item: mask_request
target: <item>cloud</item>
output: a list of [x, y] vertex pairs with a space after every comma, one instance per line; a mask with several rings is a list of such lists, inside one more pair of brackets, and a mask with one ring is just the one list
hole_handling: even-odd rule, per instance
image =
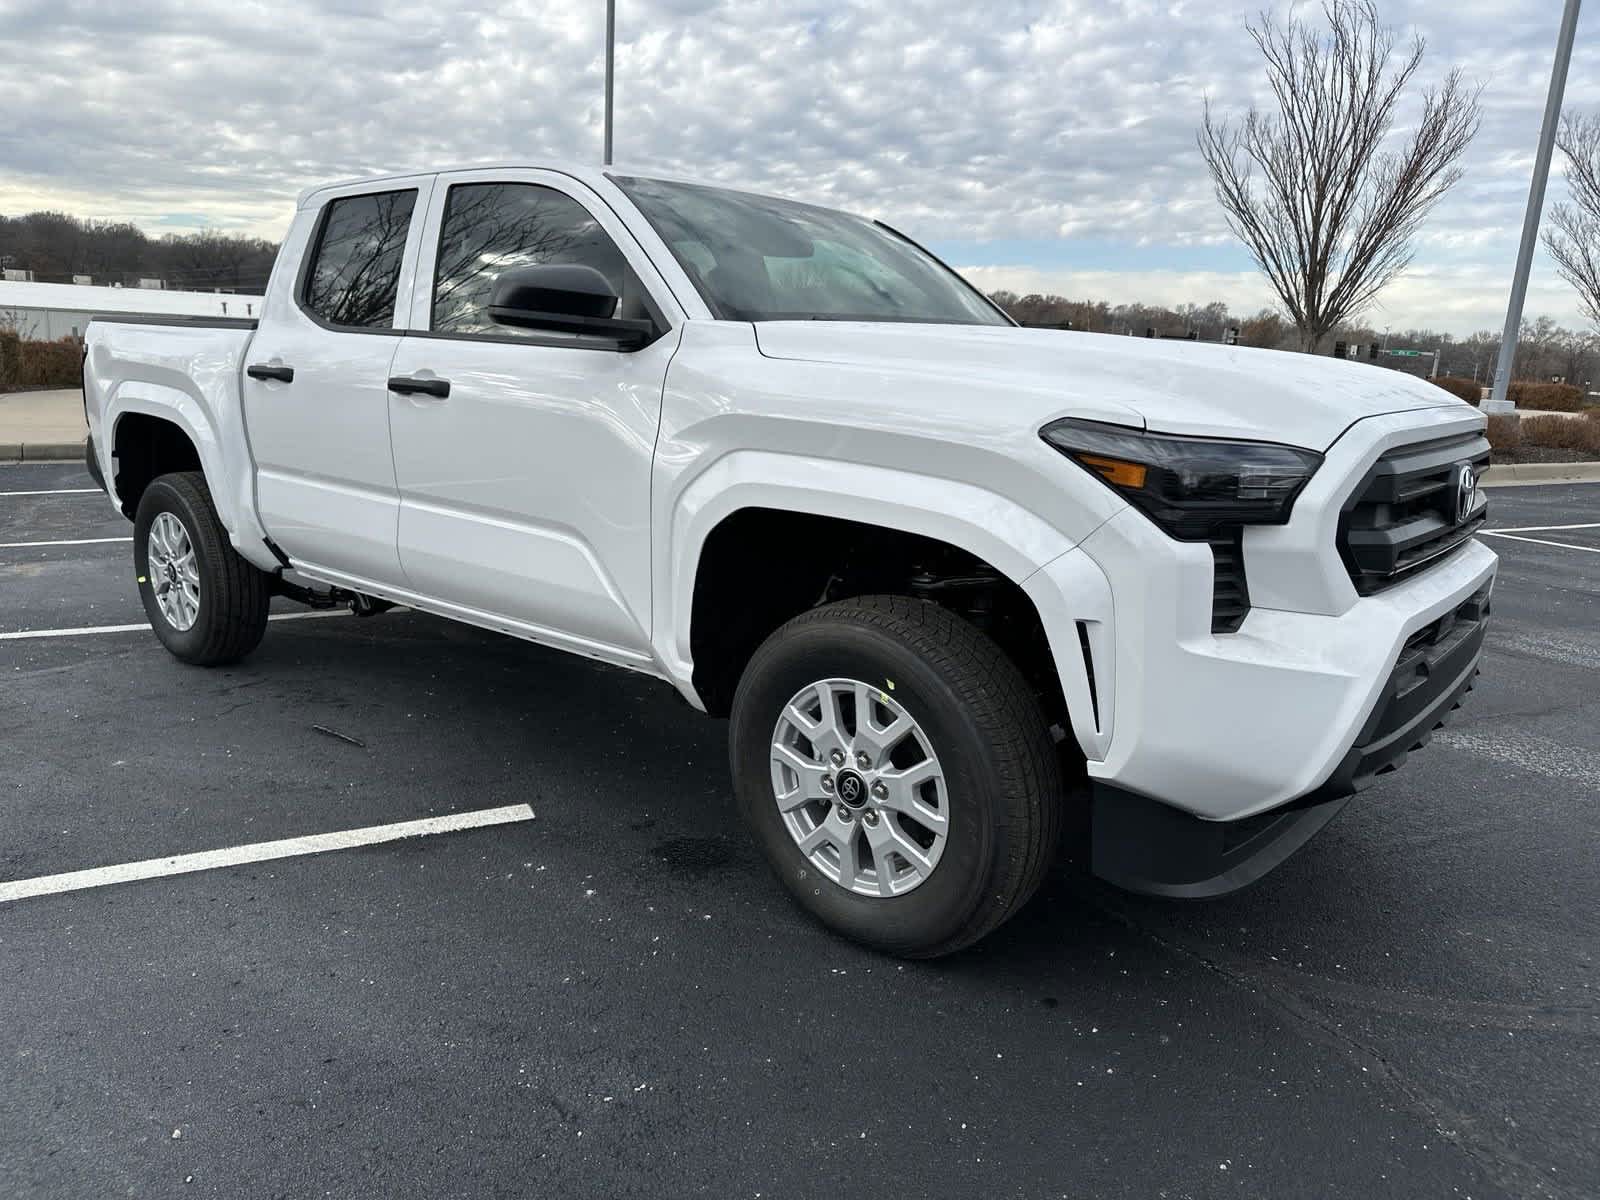
[[[1259, 5], [1182, 0], [987, 0], [980, 4], [931, 0], [630, 0], [619, 19], [618, 162], [762, 188], [884, 216], [923, 241], [1003, 239], [1071, 249], [1079, 240], [1181, 248], [1229, 243], [1192, 141], [1203, 97], [1233, 111], [1261, 95], [1261, 70], [1240, 25]], [[599, 157], [604, 8], [598, 0], [521, 0], [486, 9], [457, 0], [182, 0], [116, 4], [74, 0], [0, 0], [0, 212], [43, 206], [152, 224], [200, 212], [214, 225], [280, 237], [299, 189], [330, 178], [456, 162]], [[1413, 23], [1432, 40], [1425, 78], [1456, 62], [1484, 83], [1484, 126], [1462, 184], [1437, 213], [1419, 247], [1417, 277], [1467, 288], [1510, 272], [1557, 19], [1545, 0], [1458, 0], [1447, 8], [1413, 0], [1386, 6], [1389, 20]], [[1600, 106], [1600, 37], [1586, 36], [1571, 69], [1570, 99]]]

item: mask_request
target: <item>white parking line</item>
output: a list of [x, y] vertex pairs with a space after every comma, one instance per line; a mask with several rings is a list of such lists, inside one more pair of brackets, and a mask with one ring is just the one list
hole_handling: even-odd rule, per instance
[[1542, 532], [1582, 529], [1600, 528], [1600, 522], [1594, 523], [1571, 524], [1525, 527], [1506, 527], [1482, 531], [1492, 533], [1519, 533]]
[[[108, 634], [150, 630], [152, 626], [147, 623], [53, 629], [27, 630], [0, 633], [0, 640], [23, 640]], [[349, 610], [318, 610], [273, 614], [268, 617], [268, 621], [283, 621], [350, 616]]]
[[1526, 537], [1495, 531], [1480, 531], [1483, 536], [1499, 537], [1508, 540], [1600, 554], [1600, 548], [1570, 544], [1543, 539]]
[[122, 543], [134, 541], [131, 536], [118, 537], [24, 542], [0, 543], [0, 549], [46, 547], [116, 543]]
[[531, 820], [535, 815], [526, 803], [492, 809], [274, 841], [102, 867], [5, 883], [0, 883], [0, 903], [58, 893], [364, 846], [410, 838]]
[[78, 488], [71, 489], [28, 490], [0, 492], [0, 498], [9, 497], [74, 494], [103, 494], [102, 489], [96, 488]]

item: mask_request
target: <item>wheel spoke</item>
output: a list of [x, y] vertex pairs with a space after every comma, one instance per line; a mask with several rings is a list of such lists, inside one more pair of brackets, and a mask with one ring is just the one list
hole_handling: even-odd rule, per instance
[[859, 875], [857, 844], [857, 828], [853, 823], [845, 828], [836, 844], [839, 852], [839, 884], [847, 889], [853, 890]]
[[[780, 810], [786, 813], [791, 812], [810, 802], [827, 798], [821, 787], [821, 780], [827, 773], [826, 766], [809, 760], [791, 746], [780, 744], [773, 747], [774, 783]], [[793, 773], [796, 783], [791, 787], [780, 786], [786, 782], [784, 768]]]
[[903, 814], [936, 835], [947, 833], [948, 820], [943, 809], [930, 806], [923, 798], [923, 790], [928, 781], [940, 779], [937, 765], [931, 760], [925, 760], [902, 771], [881, 773], [879, 779], [885, 786], [888, 793], [878, 801], [884, 810]]
[[854, 689], [856, 710], [856, 745], [869, 750], [875, 763], [882, 763], [894, 748], [913, 728], [911, 717], [903, 713], [896, 713], [888, 724], [880, 725], [876, 719], [876, 709], [881, 702], [887, 708], [887, 694], [866, 684], [857, 682]]
[[875, 857], [882, 861], [892, 852], [899, 855], [920, 875], [925, 876], [932, 870], [933, 864], [922, 847], [905, 835], [891, 819], [885, 819], [869, 829], [869, 838]]
[[828, 817], [797, 842], [800, 849], [809, 856], [825, 845], [830, 844], [839, 846], [844, 839], [846, 827], [831, 810]]

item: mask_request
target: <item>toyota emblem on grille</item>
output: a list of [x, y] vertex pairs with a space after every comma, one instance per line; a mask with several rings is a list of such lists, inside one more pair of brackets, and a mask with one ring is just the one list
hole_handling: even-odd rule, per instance
[[1462, 463], [1457, 466], [1456, 479], [1456, 523], [1461, 524], [1466, 522], [1473, 508], [1476, 488], [1476, 476], [1471, 463]]

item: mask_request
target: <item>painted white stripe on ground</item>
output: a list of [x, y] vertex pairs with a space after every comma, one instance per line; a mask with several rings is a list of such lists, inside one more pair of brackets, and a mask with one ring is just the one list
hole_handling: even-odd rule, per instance
[[129, 536], [118, 537], [24, 542], [0, 543], [0, 549], [66, 546], [132, 542], [133, 538]]
[[1506, 527], [1482, 531], [1492, 533], [1519, 533], [1542, 532], [1582, 529], [1600, 528], [1600, 522], [1594, 523], [1568, 524], [1545, 526], [1521, 527]]
[[0, 903], [70, 891], [359, 847], [410, 838], [531, 820], [534, 815], [527, 803], [499, 808], [281, 840], [121, 864], [4, 883], [0, 883]]
[[[120, 633], [138, 631], [149, 631], [152, 627], [147, 623], [106, 626], [0, 632], [0, 640], [22, 640]], [[347, 610], [313, 610], [309, 611], [273, 614], [268, 617], [268, 621], [282, 621], [351, 616]]]
[[103, 494], [102, 489], [96, 488], [78, 488], [71, 489], [28, 490], [0, 492], [0, 498], [51, 495], [74, 494]]
[[1492, 531], [1480, 531], [1481, 535], [1502, 538], [1501, 539], [1594, 553], [1600, 553], [1600, 548], [1594, 547], [1582, 546], [1536, 538], [1527, 537]]

